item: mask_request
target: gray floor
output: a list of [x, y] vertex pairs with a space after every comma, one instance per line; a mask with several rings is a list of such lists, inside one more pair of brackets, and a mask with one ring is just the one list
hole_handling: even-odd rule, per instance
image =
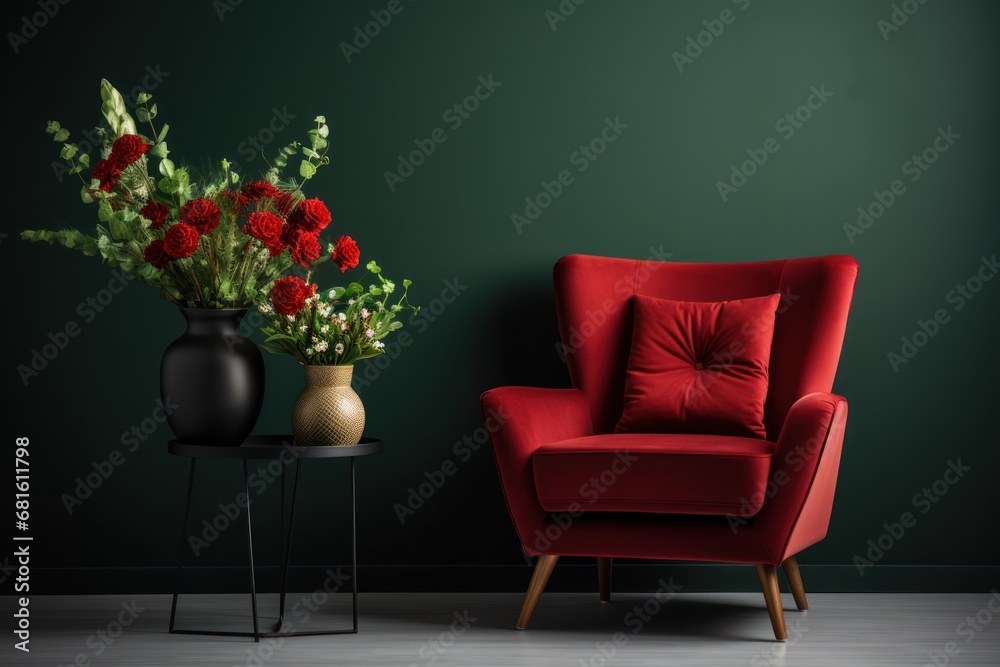
[[[253, 667], [268, 665], [458, 665], [479, 667], [517, 665], [564, 665], [601, 667], [615, 665], [887, 665], [944, 666], [1000, 665], [1000, 622], [989, 609], [990, 594], [811, 594], [809, 613], [796, 612], [787, 593], [784, 598], [790, 640], [783, 644], [774, 642], [761, 594], [679, 594], [662, 605], [642, 594], [618, 594], [610, 604], [599, 604], [595, 594], [544, 594], [527, 632], [512, 629], [522, 596], [510, 594], [362, 594], [360, 634], [264, 640], [258, 645], [247, 639], [167, 635], [170, 596], [117, 597], [31, 597], [31, 654], [14, 650], [10, 632], [13, 598], [3, 598], [4, 636], [0, 665], [234, 665]], [[244, 630], [250, 625], [249, 596], [183, 596], [177, 626]], [[297, 629], [317, 629], [350, 622], [348, 595], [325, 601], [297, 594], [289, 598], [288, 617]], [[262, 616], [276, 620], [276, 595], [261, 595]]]

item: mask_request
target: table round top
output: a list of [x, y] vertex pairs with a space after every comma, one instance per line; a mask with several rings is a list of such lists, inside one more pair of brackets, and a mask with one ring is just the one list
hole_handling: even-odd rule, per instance
[[365, 456], [380, 453], [383, 449], [383, 441], [373, 438], [362, 438], [359, 444], [351, 446], [310, 446], [298, 445], [292, 435], [259, 435], [251, 436], [239, 446], [217, 446], [192, 444], [177, 440], [169, 440], [168, 445], [168, 452], [173, 455], [187, 457], [210, 459], [250, 460], [291, 458], [300, 459], [315, 459]]

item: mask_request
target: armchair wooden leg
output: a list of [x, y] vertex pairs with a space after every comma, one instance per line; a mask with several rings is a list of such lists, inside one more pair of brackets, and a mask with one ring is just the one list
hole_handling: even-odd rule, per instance
[[798, 564], [794, 557], [790, 557], [783, 562], [782, 567], [788, 580], [791, 591], [798, 610], [803, 611], [808, 610], [808, 604]]
[[559, 555], [543, 555], [538, 558], [529, 587], [524, 600], [516, 628], [521, 630], [525, 628], [532, 615], [536, 605], [559, 558]]
[[611, 587], [612, 557], [597, 557], [598, 567], [599, 589], [601, 603], [610, 603]]
[[778, 582], [776, 565], [758, 564], [756, 567], [775, 637], [780, 641], [784, 641], [787, 637], [783, 610]]

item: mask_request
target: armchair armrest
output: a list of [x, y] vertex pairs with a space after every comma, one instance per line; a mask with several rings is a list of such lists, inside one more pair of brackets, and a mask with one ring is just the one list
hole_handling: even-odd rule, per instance
[[773, 457], [764, 506], [753, 520], [753, 527], [776, 565], [825, 537], [829, 525], [842, 450], [847, 412], [847, 400], [834, 394], [818, 392], [804, 396], [793, 404], [784, 421]]
[[536, 552], [530, 546], [534, 541], [533, 533], [542, 523], [547, 515], [538, 502], [531, 459], [535, 450], [542, 445], [560, 440], [591, 435], [593, 431], [590, 411], [584, 395], [576, 389], [549, 389], [526, 387], [502, 387], [485, 392], [481, 398], [482, 411], [490, 430], [494, 456], [507, 506], [521, 542], [530, 555]]

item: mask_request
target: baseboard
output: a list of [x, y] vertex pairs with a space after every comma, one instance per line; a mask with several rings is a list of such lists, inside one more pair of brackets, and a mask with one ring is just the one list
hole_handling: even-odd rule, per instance
[[[872, 566], [864, 569], [863, 576], [851, 565], [804, 565], [800, 566], [808, 592], [901, 592], [906, 593], [987, 592], [1000, 584], [1000, 566]], [[530, 579], [531, 565], [503, 565], [359, 566], [358, 589], [363, 592], [524, 592]], [[684, 592], [726, 592], [759, 591], [757, 577], [752, 567], [745, 565], [678, 563], [622, 563], [614, 566], [613, 589], [619, 592], [647, 592], [657, 590], [661, 579], [681, 585]], [[152, 594], [173, 592], [176, 570], [168, 567], [134, 568], [33, 568], [31, 582], [31, 594]], [[191, 567], [184, 569], [181, 592], [244, 592], [248, 590], [247, 568], [243, 567]], [[584, 562], [565, 562], [558, 565], [546, 590], [568, 592], [588, 592], [596, 590], [597, 580], [596, 565]], [[325, 580], [337, 580], [337, 567], [299, 566], [291, 568], [289, 591], [309, 591], [322, 586]], [[258, 591], [276, 591], [280, 582], [278, 566], [258, 566], [257, 582]], [[349, 567], [341, 566], [340, 574], [349, 574]]]

